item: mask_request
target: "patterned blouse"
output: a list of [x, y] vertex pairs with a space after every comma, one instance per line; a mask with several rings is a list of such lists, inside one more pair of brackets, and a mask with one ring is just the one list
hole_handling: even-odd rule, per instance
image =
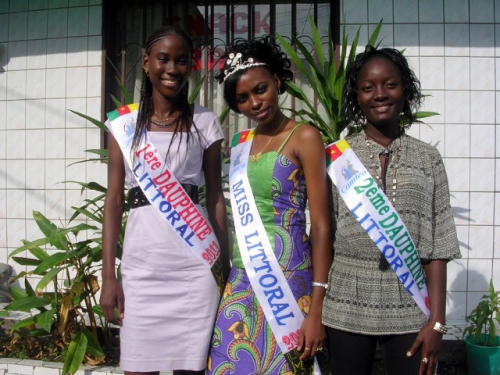
[[[375, 335], [418, 332], [427, 321], [427, 317], [413, 300], [391, 269], [384, 270], [379, 266], [381, 253], [350, 212], [334, 185], [333, 192], [334, 259], [329, 276], [330, 287], [324, 300], [323, 315], [323, 323], [327, 326], [351, 332]], [[399, 168], [395, 168], [398, 158], [395, 150], [386, 173], [387, 188], [386, 192], [409, 231], [423, 263], [433, 259], [455, 259], [461, 257], [450, 202], [448, 183], [443, 161], [437, 149], [408, 135], [403, 135], [393, 142], [392, 150], [401, 147], [399, 159]], [[374, 178], [380, 175], [380, 162], [378, 156], [385, 149], [374, 142], [366, 141], [364, 130], [346, 138], [353, 150]], [[393, 186], [394, 178], [397, 182], [395, 190]]]

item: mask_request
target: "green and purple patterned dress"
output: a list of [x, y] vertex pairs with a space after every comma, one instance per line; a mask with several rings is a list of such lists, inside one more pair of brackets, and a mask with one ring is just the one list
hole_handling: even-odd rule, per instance
[[[257, 206], [271, 243], [275, 245], [275, 254], [304, 316], [308, 313], [311, 302], [311, 288], [312, 274], [309, 239], [306, 233], [306, 196], [305, 179], [302, 171], [285, 156], [277, 152], [269, 152], [262, 155], [258, 161], [253, 162], [249, 161], [247, 173]], [[243, 265], [237, 244], [235, 239], [232, 263], [232, 269], [217, 314], [208, 363], [208, 374], [266, 375], [271, 374], [289, 375], [298, 373], [295, 367], [306, 367], [305, 373], [312, 371], [312, 363], [289, 363], [278, 346], [261, 307], [255, 295]]]

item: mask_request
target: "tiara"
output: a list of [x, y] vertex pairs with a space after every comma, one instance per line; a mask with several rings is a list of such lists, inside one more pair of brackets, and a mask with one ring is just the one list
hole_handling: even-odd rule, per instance
[[250, 67], [263, 66], [269, 66], [268, 64], [260, 62], [254, 62], [254, 58], [249, 58], [245, 61], [242, 61], [242, 53], [233, 54], [235, 53], [230, 53], [228, 58], [226, 61], [226, 67], [224, 71], [225, 76], [223, 80], [224, 81], [231, 75], [237, 71], [250, 68]]

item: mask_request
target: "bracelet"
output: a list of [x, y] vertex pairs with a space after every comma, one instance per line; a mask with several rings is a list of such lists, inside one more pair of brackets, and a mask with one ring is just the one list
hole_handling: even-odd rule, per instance
[[446, 334], [448, 332], [448, 328], [444, 325], [438, 322], [436, 322], [433, 327], [433, 329], [443, 334]]
[[322, 283], [313, 281], [312, 284], [313, 287], [322, 287], [326, 289], [328, 289], [329, 286], [328, 283]]

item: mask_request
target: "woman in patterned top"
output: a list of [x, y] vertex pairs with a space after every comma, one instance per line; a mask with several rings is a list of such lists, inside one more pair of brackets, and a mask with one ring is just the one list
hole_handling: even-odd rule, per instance
[[445, 328], [446, 267], [449, 260], [461, 257], [450, 204], [447, 178], [441, 156], [435, 148], [406, 134], [405, 130], [415, 121], [414, 113], [420, 107], [422, 99], [419, 82], [402, 54], [396, 49], [367, 47], [365, 52], [359, 54], [347, 69], [344, 90], [344, 118], [358, 130], [345, 138], [370, 174], [376, 179], [409, 231], [419, 257], [408, 260], [417, 266], [422, 265], [430, 301], [430, 318], [420, 309], [372, 240], [355, 218], [339, 195], [339, 191], [334, 186], [334, 259], [329, 276], [330, 287], [324, 300], [323, 317], [329, 336], [333, 373], [337, 375], [348, 374], [371, 374], [374, 354], [377, 342], [382, 349], [387, 374], [434, 374], [438, 360], [438, 353]]

